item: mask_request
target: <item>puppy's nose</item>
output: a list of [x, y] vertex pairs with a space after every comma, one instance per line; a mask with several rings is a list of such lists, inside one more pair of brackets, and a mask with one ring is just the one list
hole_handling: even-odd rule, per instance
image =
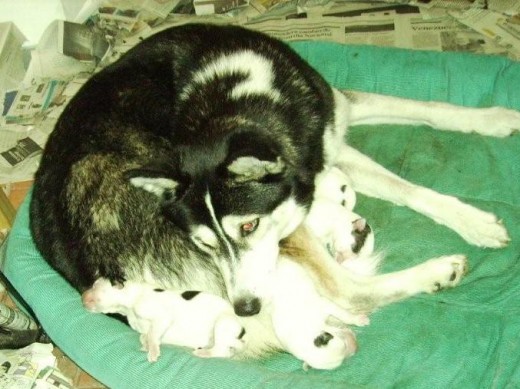
[[261, 302], [259, 298], [255, 297], [245, 297], [239, 299], [235, 301], [234, 306], [234, 311], [236, 315], [243, 317], [253, 316], [259, 313], [261, 309]]

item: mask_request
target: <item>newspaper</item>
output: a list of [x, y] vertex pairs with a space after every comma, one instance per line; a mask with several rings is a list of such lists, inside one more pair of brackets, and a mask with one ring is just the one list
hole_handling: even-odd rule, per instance
[[512, 16], [520, 14], [520, 2], [517, 0], [487, 0], [487, 9], [498, 12], [503, 14]]
[[25, 181], [32, 179], [33, 175], [37, 168], [40, 156], [48, 135], [33, 126], [24, 126], [16, 124], [0, 126], [0, 184], [5, 184], [11, 182]]
[[16, 350], [0, 350], [0, 387], [12, 389], [73, 389], [72, 381], [64, 376], [56, 367], [56, 358], [52, 353], [53, 348], [52, 344], [34, 343], [24, 348]]
[[[69, 21], [56, 21], [50, 24], [37, 45], [30, 53], [30, 61], [27, 71], [22, 67], [23, 51], [21, 47], [24, 38], [11, 23], [0, 24], [0, 96], [4, 101], [0, 129], [0, 184], [30, 179], [37, 167], [41, 149], [68, 101], [94, 72], [114, 61], [122, 54], [142, 40], [160, 30], [177, 25], [196, 22], [242, 25], [251, 29], [261, 31], [286, 41], [309, 40], [327, 41], [346, 44], [364, 44], [422, 50], [457, 51], [507, 56], [520, 61], [520, 2], [511, 0], [349, 1], [311, 0], [61, 0]], [[6, 35], [12, 40], [6, 45]]]
[[452, 12], [451, 15], [462, 23], [480, 33], [484, 36], [490, 38], [499, 45], [507, 49], [510, 58], [520, 61], [520, 15], [513, 16], [509, 16], [493, 11], [481, 9], [471, 9], [464, 12]]
[[10, 22], [0, 23], [0, 96], [3, 96], [4, 93], [10, 90], [18, 87], [19, 83], [23, 80], [26, 70], [24, 64], [22, 45], [26, 39], [14, 24]]
[[[323, 40], [347, 44], [364, 44], [422, 50], [447, 51], [463, 51], [484, 54], [510, 55], [509, 50], [498, 44], [492, 39], [481, 34], [447, 15], [443, 17], [424, 19], [418, 9], [416, 13], [411, 12], [401, 13], [386, 10], [382, 13], [378, 7], [373, 12], [368, 9], [353, 11], [350, 5], [347, 12], [340, 8], [326, 10], [317, 16], [294, 19], [275, 19], [259, 22], [251, 22], [244, 24], [250, 28], [255, 29], [287, 41], [308, 40]], [[345, 13], [359, 15], [348, 17], [336, 17]]]
[[31, 51], [31, 60], [24, 79], [24, 85], [31, 85], [34, 80], [49, 78], [61, 80], [66, 80], [81, 72], [93, 72], [95, 68], [95, 62], [91, 61], [87, 62], [76, 59], [63, 53], [68, 51], [63, 47], [68, 38], [60, 38], [59, 34], [64, 32], [63, 21], [54, 21], [47, 27], [35, 49]]
[[237, 8], [242, 7], [248, 6], [249, 4], [248, 0], [193, 0], [194, 9], [197, 15], [201, 15], [216, 14], [225, 13]]

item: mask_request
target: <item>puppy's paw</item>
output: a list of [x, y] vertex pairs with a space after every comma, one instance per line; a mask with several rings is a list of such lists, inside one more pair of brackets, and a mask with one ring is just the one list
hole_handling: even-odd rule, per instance
[[148, 351], [147, 358], [149, 362], [156, 362], [158, 359], [160, 355], [160, 346], [158, 345], [150, 345], [149, 343], [148, 347]]
[[468, 263], [467, 258], [463, 255], [452, 255], [433, 259], [427, 262], [424, 270], [429, 273], [425, 287], [427, 293], [434, 293], [446, 288], [453, 287], [459, 284], [462, 278], [468, 272]]
[[352, 322], [353, 325], [361, 327], [362, 326], [366, 326], [370, 324], [370, 320], [369, 317], [365, 314], [356, 314], [358, 315], [354, 315]]
[[210, 349], [206, 348], [201, 348], [193, 350], [193, 355], [194, 355], [201, 358], [211, 358], [214, 356]]

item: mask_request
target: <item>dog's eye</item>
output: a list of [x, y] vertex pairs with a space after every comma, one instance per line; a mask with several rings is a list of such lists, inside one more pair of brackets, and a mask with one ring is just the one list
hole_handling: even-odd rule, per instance
[[245, 223], [240, 226], [240, 232], [242, 236], [243, 237], [244, 237], [254, 232], [257, 228], [259, 224], [259, 218], [258, 218], [246, 223]]

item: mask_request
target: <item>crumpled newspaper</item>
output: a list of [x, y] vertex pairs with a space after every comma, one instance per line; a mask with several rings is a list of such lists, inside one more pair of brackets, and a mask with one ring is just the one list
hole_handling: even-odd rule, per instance
[[13, 389], [73, 389], [72, 380], [64, 376], [56, 367], [57, 362], [56, 357], [52, 354], [53, 348], [52, 344], [34, 343], [24, 348], [12, 350], [0, 350], [0, 388]]

